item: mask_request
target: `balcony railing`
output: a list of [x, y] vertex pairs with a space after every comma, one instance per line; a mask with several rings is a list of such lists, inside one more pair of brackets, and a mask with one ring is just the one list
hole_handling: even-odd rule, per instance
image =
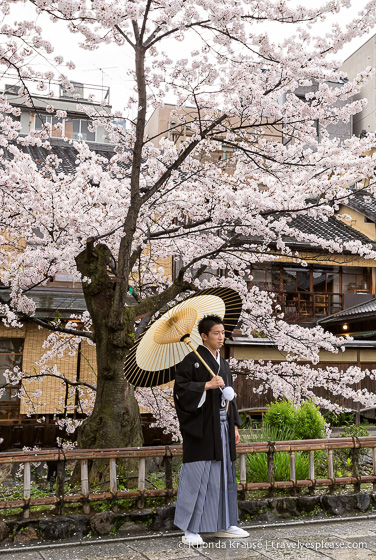
[[282, 292], [277, 293], [277, 302], [281, 307], [282, 311], [288, 316], [325, 316], [344, 310], [344, 293], [313, 292], [294, 291]]

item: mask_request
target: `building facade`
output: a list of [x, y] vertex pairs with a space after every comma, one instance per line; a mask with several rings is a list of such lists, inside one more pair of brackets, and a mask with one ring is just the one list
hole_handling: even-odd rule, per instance
[[[376, 133], [376, 79], [374, 74], [359, 93], [354, 96], [354, 100], [367, 99], [367, 106], [353, 117], [353, 132], [356, 136], [360, 136], [364, 130], [367, 133]], [[350, 80], [354, 79], [359, 73], [364, 71], [368, 67], [375, 68], [376, 62], [376, 35], [374, 35], [346, 59], [340, 69], [345, 72]]]

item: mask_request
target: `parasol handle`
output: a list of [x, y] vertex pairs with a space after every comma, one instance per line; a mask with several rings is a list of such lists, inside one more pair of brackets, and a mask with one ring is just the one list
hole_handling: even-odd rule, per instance
[[213, 377], [217, 376], [216, 375], [211, 369], [205, 361], [200, 355], [194, 347], [188, 335], [186, 335], [183, 340], [191, 349], [194, 352], [197, 357], [206, 368]]
[[215, 374], [200, 355], [197, 351], [192, 344], [190, 339], [189, 334], [185, 333], [182, 330], [179, 326], [177, 322], [175, 317], [172, 317], [171, 320], [174, 326], [179, 333], [181, 335], [182, 335], [181, 341], [185, 341], [183, 342], [188, 345], [195, 354], [197, 357], [206, 368], [213, 377], [217, 376]]
[[[205, 367], [214, 378], [215, 374], [193, 346], [189, 337], [189, 335], [184, 335], [183, 340], [191, 349], [200, 361]], [[226, 413], [228, 410], [229, 406], [229, 402], [227, 399], [226, 401]], [[223, 393], [223, 390], [220, 386], [219, 388]]]

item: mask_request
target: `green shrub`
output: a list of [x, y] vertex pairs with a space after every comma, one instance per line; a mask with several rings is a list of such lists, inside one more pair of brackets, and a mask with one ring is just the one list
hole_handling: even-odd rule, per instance
[[311, 401], [304, 401], [297, 411], [297, 421], [295, 427], [295, 439], [320, 439], [325, 437], [325, 420], [320, 411], [318, 406]]
[[[341, 437], [362, 437], [370, 435], [369, 431], [363, 426], [356, 426], [351, 424], [345, 426], [342, 433], [341, 432]], [[337, 451], [341, 461], [348, 459], [352, 456], [352, 449], [345, 449]], [[364, 459], [368, 454], [368, 449], [359, 449], [358, 454], [360, 460]]]
[[342, 434], [341, 432], [341, 437], [360, 437], [369, 436], [370, 434], [368, 430], [363, 426], [357, 426], [350, 424], [345, 426], [344, 427]]
[[290, 401], [284, 400], [273, 403], [267, 406], [267, 411], [264, 416], [264, 425], [278, 429], [289, 429], [293, 435], [290, 439], [300, 440], [301, 439], [319, 439], [325, 437], [325, 420], [320, 412], [319, 407], [309, 400], [302, 403], [299, 408]]
[[[297, 420], [297, 407], [290, 401], [284, 399], [284, 400], [271, 403], [267, 406], [267, 410], [263, 418], [263, 425], [276, 429], [289, 430], [294, 434]], [[294, 436], [287, 439], [295, 439]]]
[[332, 427], [343, 426], [349, 424], [354, 424], [355, 420], [355, 414], [351, 412], [346, 412], [336, 413], [332, 411], [325, 410], [322, 414], [326, 422]]

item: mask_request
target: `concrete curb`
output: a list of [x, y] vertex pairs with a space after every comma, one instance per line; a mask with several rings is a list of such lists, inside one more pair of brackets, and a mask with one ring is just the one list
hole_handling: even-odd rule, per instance
[[[159, 533], [124, 537], [102, 538], [93, 538], [68, 542], [55, 543], [51, 542], [50, 544], [38, 542], [30, 546], [16, 547], [12, 544], [7, 548], [0, 548], [0, 554], [16, 552], [31, 552], [36, 549], [40, 550], [47, 549], [58, 549], [82, 546], [91, 546], [97, 544], [106, 544], [126, 542], [130, 542], [141, 539], [144, 540], [177, 537], [182, 536], [183, 532], [171, 532], [167, 531], [163, 533]], [[356, 516], [338, 517], [327, 519], [297, 520], [266, 524], [248, 525], [242, 525], [242, 528], [250, 531], [260, 529], [271, 529], [283, 527], [292, 527], [296, 526], [348, 522], [370, 520], [376, 520], [376, 514], [360, 514]]]

